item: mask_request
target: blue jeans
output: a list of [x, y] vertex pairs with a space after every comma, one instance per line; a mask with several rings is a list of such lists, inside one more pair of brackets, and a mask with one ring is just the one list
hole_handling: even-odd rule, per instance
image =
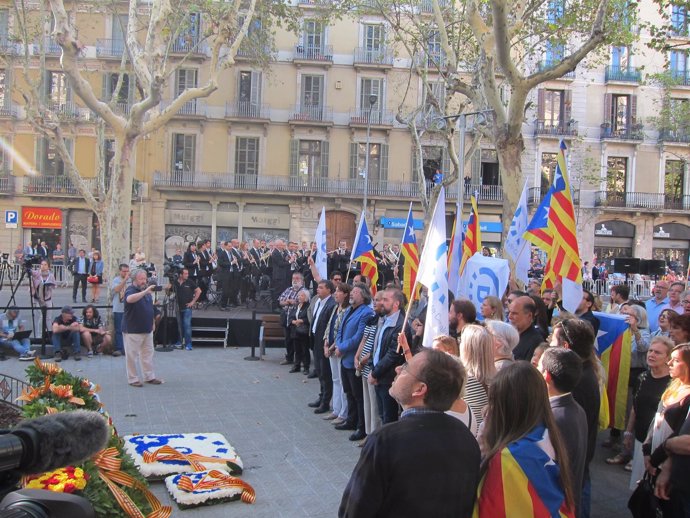
[[114, 325], [115, 331], [115, 350], [119, 351], [124, 354], [124, 345], [122, 331], [122, 324], [124, 313], [117, 312], [113, 312]]
[[182, 329], [182, 333], [186, 347], [192, 347], [192, 308], [188, 308], [180, 311], [181, 325]]
[[30, 340], [27, 338], [20, 341], [18, 340], [0, 340], [0, 347], [6, 347], [11, 346], [18, 354], [22, 355], [27, 353], [30, 349]]
[[62, 333], [52, 333], [52, 344], [55, 352], [60, 352], [62, 344], [66, 344], [71, 342], [73, 349], [74, 354], [80, 354], [80, 347], [81, 337], [79, 331], [72, 331], [70, 332], [66, 331]]

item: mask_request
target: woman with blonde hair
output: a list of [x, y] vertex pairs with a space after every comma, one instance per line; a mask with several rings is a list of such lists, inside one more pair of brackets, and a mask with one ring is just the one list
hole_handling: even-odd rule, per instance
[[501, 301], [498, 297], [492, 296], [486, 296], [483, 301], [480, 308], [480, 312], [485, 321], [493, 320], [504, 321], [503, 305]]
[[493, 351], [493, 339], [488, 330], [476, 323], [464, 326], [460, 340], [460, 358], [467, 372], [467, 379], [465, 399], [477, 420], [478, 426], [482, 423], [484, 409], [488, 403], [488, 397], [489, 387], [496, 373]]

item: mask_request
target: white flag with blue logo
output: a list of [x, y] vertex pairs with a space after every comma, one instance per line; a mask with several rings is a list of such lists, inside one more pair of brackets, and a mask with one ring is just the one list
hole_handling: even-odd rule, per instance
[[467, 261], [461, 280], [461, 291], [475, 306], [479, 316], [482, 302], [488, 296], [497, 296], [500, 300], [506, 289], [509, 281], [510, 271], [508, 260], [492, 257], [487, 257], [478, 252]]
[[528, 282], [528, 273], [530, 266], [531, 247], [529, 242], [524, 239], [523, 235], [528, 226], [527, 187], [526, 182], [521, 196], [504, 245], [506, 251], [514, 261], [516, 278], [527, 284]]
[[328, 279], [327, 268], [327, 247], [326, 226], [325, 207], [323, 207], [318, 226], [316, 231], [315, 240], [317, 247], [317, 252], [315, 260], [315, 266], [321, 277], [324, 280]]
[[428, 289], [428, 302], [423, 340], [423, 346], [431, 348], [434, 337], [442, 334], [447, 335], [449, 330], [448, 311], [447, 251], [445, 213], [445, 192], [443, 186], [440, 191], [429, 227], [427, 231], [418, 271], [417, 281]]

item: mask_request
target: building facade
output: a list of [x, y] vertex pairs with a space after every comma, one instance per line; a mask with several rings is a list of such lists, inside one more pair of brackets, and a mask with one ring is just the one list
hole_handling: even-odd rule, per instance
[[[402, 223], [411, 200], [417, 217], [422, 218], [413, 142], [408, 128], [393, 117], [401, 103], [409, 112], [426, 101], [420, 78], [408, 76], [411, 58], [392, 45], [392, 33], [382, 18], [370, 14], [342, 19], [326, 26], [318, 17], [318, 3], [294, 0], [303, 20], [301, 34], [278, 32], [269, 68], [257, 68], [241, 47], [234, 66], [224, 71], [219, 90], [206, 99], [190, 101], [163, 129], [139, 141], [132, 216], [132, 248], [141, 247], [156, 264], [190, 241], [284, 237], [295, 241], [312, 240], [322, 206], [327, 210], [330, 250], [340, 238], [352, 243], [364, 193], [363, 173], [367, 164], [369, 230], [378, 244], [400, 242]], [[530, 188], [530, 207], [535, 208], [549, 184], [560, 137], [567, 139], [583, 259], [625, 256], [667, 259], [687, 268], [690, 233], [690, 201], [686, 158], [690, 149], [690, 138], [684, 127], [662, 127], [657, 118], [666, 89], [644, 80], [643, 75], [667, 70], [677, 79], [669, 91], [674, 106], [690, 99], [690, 79], [684, 56], [667, 57], [648, 51], [638, 48], [611, 48], [607, 65], [584, 67], [534, 90], [524, 127], [523, 175]], [[0, 137], [2, 141], [0, 194], [4, 208], [20, 213], [18, 228], [0, 228], [0, 250], [11, 252], [19, 242], [42, 240], [85, 248], [99, 247], [98, 223], [66, 176], [63, 166], [50, 143], [36, 134], [24, 119], [20, 91], [23, 47], [7, 38], [14, 24], [9, 9], [0, 10], [0, 46], [6, 59], [1, 81]], [[47, 37], [31, 46], [34, 57], [45, 51], [45, 96], [64, 122], [68, 146], [82, 175], [97, 188], [99, 165], [107, 170], [111, 141], [98, 139], [94, 117], [76, 98], [59, 66], [59, 48]], [[124, 46], [125, 7], [118, 15], [76, 9], [76, 20], [85, 49], [81, 58], [95, 92], [111, 101]], [[484, 243], [499, 249], [503, 196], [495, 151], [485, 141], [467, 162], [462, 196], [478, 191]], [[185, 58], [170, 78], [163, 106], [185, 88], [203, 84], [208, 72], [208, 53], [199, 39], [205, 20], [194, 13], [184, 34], [172, 44], [171, 57]], [[431, 130], [423, 138], [422, 171], [429, 181], [451, 168], [443, 140]], [[116, 99], [117, 109], [126, 112], [137, 98], [135, 84], [126, 77]], [[559, 56], [551, 49], [535, 67], [550, 67]], [[678, 39], [687, 38], [687, 19], [678, 15]], [[443, 63], [437, 42], [429, 42], [433, 62]], [[457, 200], [458, 190], [454, 185], [447, 189], [450, 201]], [[34, 59], [37, 74], [41, 61]]]

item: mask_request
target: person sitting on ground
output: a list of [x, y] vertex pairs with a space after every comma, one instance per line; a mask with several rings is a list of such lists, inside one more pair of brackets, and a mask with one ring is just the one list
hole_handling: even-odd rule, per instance
[[511, 325], [500, 320], [490, 320], [486, 322], [486, 326], [493, 339], [493, 346], [494, 364], [497, 371], [513, 362], [513, 350], [519, 342], [519, 335], [516, 329]]
[[[19, 361], [31, 361], [34, 357], [34, 351], [30, 351], [30, 342], [29, 338], [24, 338], [20, 340], [14, 338], [16, 331], [24, 331], [25, 327], [19, 317], [19, 310], [14, 307], [10, 307], [5, 314], [0, 315], [0, 348], [11, 347], [19, 354]], [[5, 355], [0, 350], [0, 361], [5, 360]]]
[[96, 353], [108, 354], [112, 354], [112, 339], [110, 333], [106, 330], [101, 317], [98, 311], [92, 304], [85, 306], [82, 312], [82, 320], [80, 328], [81, 338], [87, 351], [87, 356], [91, 357]]
[[54, 353], [54, 361], [59, 362], [68, 357], [68, 354], [61, 349], [66, 345], [72, 344], [75, 361], [80, 361], [81, 343], [80, 325], [71, 306], [64, 306], [61, 310], [61, 314], [54, 319], [52, 326], [52, 342]]

